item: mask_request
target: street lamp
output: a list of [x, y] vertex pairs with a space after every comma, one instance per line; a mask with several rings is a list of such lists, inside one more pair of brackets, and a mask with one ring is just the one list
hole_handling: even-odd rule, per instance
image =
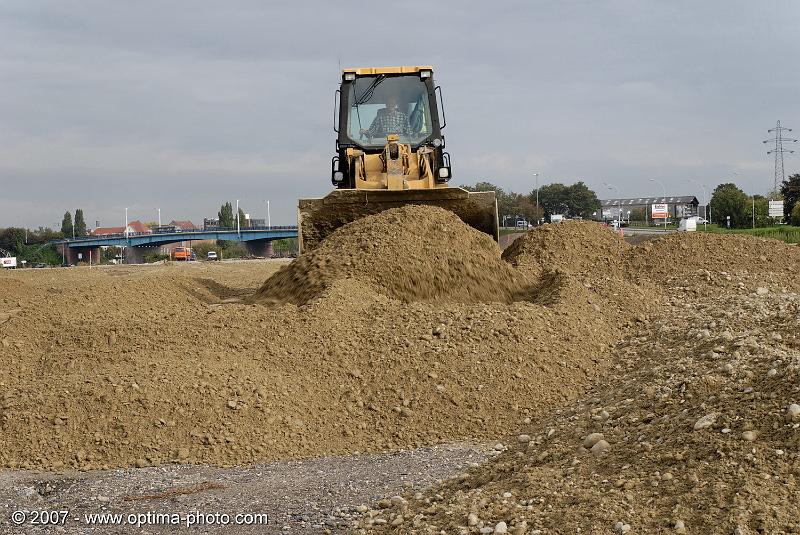
[[535, 177], [536, 204], [536, 205], [537, 227], [539, 224], [541, 219], [539, 213], [539, 184], [538, 186], [539, 173], [537, 172], [532, 173]]
[[237, 231], [237, 235], [240, 235], [240, 227], [239, 206], [239, 201], [237, 198], [236, 203], [236, 219]]
[[604, 185], [610, 190], [614, 190], [616, 194], [617, 198], [617, 229], [621, 228], [620, 220], [621, 212], [621, 200], [619, 197], [619, 192], [617, 187], [611, 184], [603, 182]]
[[[127, 244], [129, 236], [128, 225], [128, 207], [126, 207], [125, 210], [125, 227], [124, 232], [126, 243]], [[123, 247], [122, 259], [121, 259], [123, 264], [125, 263], [125, 259], [127, 246]]]
[[271, 229], [270, 205], [270, 200], [263, 200], [266, 204], [266, 214], [267, 218], [265, 222], [267, 225], [267, 229]]
[[158, 214], [158, 226], [160, 227], [162, 226], [161, 217], [161, 212], [160, 208], [157, 208]]
[[[666, 196], [666, 190], [664, 185], [661, 181], [657, 179], [651, 178], [650, 181], [658, 183], [661, 186], [664, 197], [665, 203], [667, 199]], [[669, 213], [669, 207], [667, 210], [667, 214], [664, 219], [664, 223], [665, 233], [667, 229], [667, 221]], [[668, 204], [667, 202], [667, 206], [668, 208]]]

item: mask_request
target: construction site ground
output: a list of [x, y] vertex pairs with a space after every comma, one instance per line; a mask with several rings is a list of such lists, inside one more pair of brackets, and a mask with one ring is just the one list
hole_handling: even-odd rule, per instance
[[[661, 533], [800, 533], [796, 478], [800, 476], [800, 307], [797, 246], [743, 236], [671, 235], [634, 246], [590, 221], [548, 226], [527, 233], [504, 251], [442, 209], [409, 207], [380, 214], [340, 229], [317, 248], [296, 260], [120, 266], [3, 272], [0, 281], [0, 533], [180, 533], [178, 526], [88, 526], [84, 513], [268, 513], [270, 526], [205, 526], [197, 532], [222, 533]], [[13, 510], [70, 510], [70, 517], [56, 527], [10, 522]]]

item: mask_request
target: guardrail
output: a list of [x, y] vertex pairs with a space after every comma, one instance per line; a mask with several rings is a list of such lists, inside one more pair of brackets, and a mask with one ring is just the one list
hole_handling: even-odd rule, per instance
[[[126, 238], [145, 236], [161, 236], [173, 234], [177, 234], [189, 236], [193, 234], [203, 234], [209, 232], [237, 232], [236, 227], [207, 227], [203, 229], [179, 230], [171, 232], [139, 232], [103, 234], [53, 240], [53, 243], [73, 242], [91, 240], [103, 239]], [[289, 230], [297, 230], [297, 226], [291, 225], [285, 225], [281, 226], [269, 226], [243, 227], [237, 230], [242, 232], [256, 231]]]

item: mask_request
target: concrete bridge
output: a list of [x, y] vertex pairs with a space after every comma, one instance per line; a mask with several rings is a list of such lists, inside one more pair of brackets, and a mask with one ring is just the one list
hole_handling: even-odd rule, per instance
[[249, 253], [255, 256], [272, 256], [272, 241], [280, 239], [297, 238], [297, 226], [273, 226], [249, 228], [239, 230], [221, 227], [173, 232], [139, 233], [122, 233], [61, 240], [54, 242], [62, 253], [67, 264], [74, 264], [80, 261], [88, 262], [91, 257], [93, 262], [100, 259], [100, 247], [109, 246], [126, 247], [126, 263], [142, 263], [146, 254], [156, 252], [161, 245], [186, 241], [217, 240], [237, 241], [244, 242]]

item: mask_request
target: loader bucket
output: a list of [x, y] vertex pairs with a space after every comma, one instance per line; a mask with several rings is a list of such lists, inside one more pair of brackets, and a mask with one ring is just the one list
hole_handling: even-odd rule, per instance
[[407, 190], [335, 190], [322, 199], [300, 199], [298, 209], [298, 239], [300, 252], [314, 248], [329, 234], [338, 228], [357, 219], [389, 209], [411, 204], [439, 206], [453, 212], [467, 224], [491, 236], [495, 241], [499, 240], [499, 228], [495, 192], [469, 192], [460, 188], [447, 188]]

